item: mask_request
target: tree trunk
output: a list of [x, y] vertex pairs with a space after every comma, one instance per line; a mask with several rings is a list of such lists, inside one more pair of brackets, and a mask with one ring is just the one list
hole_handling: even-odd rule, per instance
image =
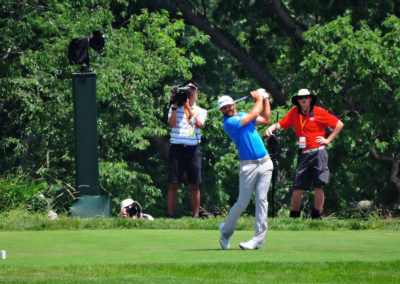
[[391, 163], [391, 173], [389, 178], [390, 182], [392, 182], [395, 187], [397, 191], [397, 196], [396, 200], [393, 204], [396, 209], [400, 204], [400, 185], [399, 170], [400, 150], [395, 153], [387, 154], [378, 154], [378, 152], [374, 149], [370, 149], [371, 153], [375, 159], [383, 161], [383, 160], [390, 161]]
[[307, 28], [306, 26], [296, 21], [296, 19], [291, 16], [289, 11], [286, 7], [281, 0], [259, 0], [266, 8], [267, 11], [271, 11], [278, 16], [278, 23], [287, 33], [291, 37], [292, 37], [299, 46], [303, 46], [309, 43], [303, 38], [302, 34]]
[[169, 141], [167, 137], [163, 136], [152, 136], [148, 138], [151, 142], [153, 144], [157, 145], [158, 149], [159, 149], [162, 159], [166, 162], [168, 161], [169, 151]]

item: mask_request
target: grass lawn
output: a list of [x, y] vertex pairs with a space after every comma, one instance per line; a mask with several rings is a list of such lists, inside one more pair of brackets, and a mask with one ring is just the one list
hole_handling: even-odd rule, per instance
[[104, 230], [11, 231], [0, 232], [0, 249], [7, 249], [7, 259], [0, 261], [0, 282], [81, 283], [95, 282], [100, 283], [120, 283], [124, 281], [147, 283], [282, 283], [400, 283], [400, 231], [375, 230], [371, 231], [269, 231], [263, 249], [258, 251], [241, 251], [238, 246], [239, 242], [248, 240], [254, 232], [248, 230], [236, 231], [231, 240], [231, 249], [226, 251], [221, 250], [218, 242], [219, 230], [172, 230], [142, 229], [120, 230], [110, 229]]

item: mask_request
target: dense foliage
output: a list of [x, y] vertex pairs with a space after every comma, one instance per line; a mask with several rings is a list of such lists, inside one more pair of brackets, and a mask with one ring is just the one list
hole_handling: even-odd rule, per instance
[[335, 143], [331, 163], [337, 166], [332, 176], [334, 183], [330, 185], [330, 194], [329, 201], [338, 200], [350, 208], [350, 203], [365, 199], [374, 201], [381, 204], [389, 204], [397, 199], [397, 194], [390, 182], [387, 174], [391, 171], [389, 163], [376, 162], [384, 156], [395, 157], [400, 148], [400, 121], [396, 118], [400, 117], [400, 74], [398, 70], [400, 54], [399, 44], [400, 40], [400, 19], [394, 16], [388, 17], [382, 24], [381, 28], [371, 29], [364, 21], [359, 24], [359, 29], [354, 28], [351, 24], [351, 18], [348, 14], [331, 22], [323, 27], [316, 27], [309, 30], [306, 34], [306, 38], [310, 41], [310, 45], [304, 50], [304, 58], [301, 71], [304, 79], [319, 96], [322, 104], [335, 113], [339, 114], [346, 126], [343, 132]]
[[[119, 203], [119, 198], [133, 196], [141, 203], [151, 205], [160, 194], [160, 189], [156, 187], [147, 169], [162, 163], [156, 151], [140, 154], [150, 147], [149, 137], [167, 135], [165, 119], [168, 94], [164, 94], [165, 83], [177, 77], [191, 77], [190, 68], [203, 62], [197, 55], [186, 56], [185, 49], [178, 47], [176, 41], [184, 33], [183, 21], [170, 20], [166, 12], [150, 13], [144, 10], [137, 16], [133, 15], [120, 29], [112, 28], [113, 17], [109, 1], [70, 2], [54, 1], [46, 7], [28, 0], [21, 5], [3, 0], [2, 32], [5, 36], [1, 49], [8, 50], [1, 58], [1, 158], [2, 172], [18, 167], [22, 168], [30, 178], [41, 178], [49, 184], [48, 198], [57, 197], [54, 201], [58, 209], [67, 209], [76, 193], [74, 189], [74, 177], [73, 108], [71, 84], [71, 75], [78, 67], [69, 65], [66, 52], [71, 38], [90, 35], [95, 28], [100, 28], [106, 36], [106, 43], [102, 56], [95, 56], [91, 50], [91, 68], [98, 72], [97, 89], [101, 184], [104, 191], [116, 196], [115, 203]], [[193, 35], [192, 45], [205, 37]]]
[[[228, 94], [235, 98], [243, 97], [264, 83], [254, 72], [273, 77], [283, 88], [274, 88], [272, 103], [272, 123], [276, 118], [278, 110], [280, 119], [291, 107], [290, 102], [277, 104], [287, 95], [292, 96], [299, 88], [308, 87], [318, 95], [319, 104], [338, 116], [346, 127], [330, 147], [331, 180], [327, 188], [326, 212], [348, 217], [359, 200], [369, 199], [380, 207], [395, 211], [400, 202], [399, 160], [400, 156], [399, 93], [399, 1], [329, 1], [323, 4], [318, 1], [303, 0], [272, 1], [224, 0], [202, 1], [117, 1], [91, 0], [71, 1], [12, 1], [0, 0], [0, 123], [0, 188], [10, 196], [18, 196], [21, 187], [32, 184], [31, 197], [22, 197], [16, 206], [43, 194], [57, 212], [67, 211], [77, 194], [75, 184], [73, 110], [71, 77], [80, 67], [69, 65], [66, 48], [72, 38], [90, 35], [98, 27], [106, 36], [106, 44], [100, 56], [90, 50], [92, 70], [97, 72], [97, 87], [100, 177], [102, 192], [112, 194], [114, 216], [121, 199], [129, 196], [137, 200], [154, 216], [164, 216], [167, 181], [166, 161], [168, 152], [167, 106], [170, 86], [192, 77], [200, 83], [199, 105], [207, 109], [215, 108], [218, 95]], [[238, 165], [235, 147], [223, 132], [221, 116], [218, 111], [211, 111], [203, 130], [202, 148], [203, 160], [202, 206], [207, 213], [221, 214], [236, 200]], [[297, 151], [293, 131], [286, 131], [281, 134], [282, 153], [277, 184], [275, 213], [282, 214], [290, 203], [290, 192]], [[188, 3], [211, 25], [219, 28], [217, 37], [196, 28], [196, 20], [189, 21], [187, 12], [179, 9]], [[181, 188], [177, 215], [186, 215], [190, 210], [187, 188]], [[248, 99], [238, 104], [240, 110], [249, 110], [253, 104]], [[305, 208], [309, 207], [312, 193], [305, 195]], [[284, 13], [292, 20], [285, 23]], [[278, 8], [270, 3], [281, 3]]]

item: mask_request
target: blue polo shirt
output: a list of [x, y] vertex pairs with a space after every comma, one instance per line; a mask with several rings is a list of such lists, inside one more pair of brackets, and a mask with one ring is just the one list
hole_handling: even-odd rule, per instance
[[238, 112], [238, 116], [234, 116], [228, 117], [224, 116], [224, 121], [223, 126], [225, 131], [228, 135], [234, 142], [238, 150], [239, 158], [241, 160], [256, 160], [265, 157], [268, 153], [261, 138], [258, 133], [255, 127], [255, 120], [251, 121], [251, 122], [244, 126], [241, 125], [241, 117], [247, 113], [242, 112]]

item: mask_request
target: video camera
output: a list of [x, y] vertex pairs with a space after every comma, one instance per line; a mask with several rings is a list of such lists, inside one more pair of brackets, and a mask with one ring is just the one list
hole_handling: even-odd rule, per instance
[[174, 97], [172, 101], [171, 100], [171, 104], [174, 104], [175, 102], [179, 105], [177, 106], [181, 106], [186, 102], [191, 91], [191, 87], [187, 86], [181, 86], [183, 87], [176, 86], [172, 86], [171, 89], [171, 91], [174, 95]]

